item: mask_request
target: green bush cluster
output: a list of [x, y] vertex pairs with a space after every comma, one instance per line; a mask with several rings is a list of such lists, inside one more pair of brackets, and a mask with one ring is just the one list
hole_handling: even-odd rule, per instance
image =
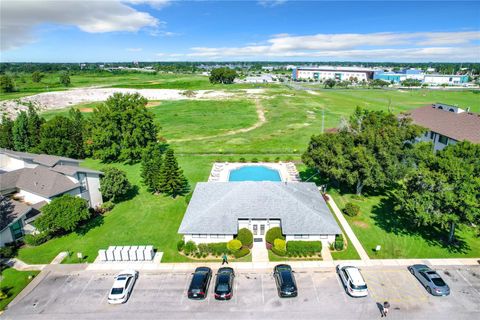
[[111, 201], [107, 201], [103, 203], [96, 209], [97, 214], [98, 213], [103, 214], [110, 211], [114, 208], [115, 204]]
[[227, 244], [227, 248], [230, 252], [234, 253], [238, 251], [242, 248], [242, 242], [237, 239], [231, 239]]
[[286, 243], [286, 241], [281, 239], [275, 239], [274, 241], [274, 245], [271, 250], [276, 254], [280, 256], [285, 256], [287, 252]]
[[204, 258], [210, 255], [216, 256], [216, 257], [220, 256], [224, 253], [231, 253], [227, 248], [227, 242], [211, 243], [203, 243], [196, 245], [194, 241], [189, 241], [185, 244], [184, 240], [180, 240], [177, 244], [177, 250], [184, 253], [185, 255], [200, 258]]
[[239, 158], [239, 160], [240, 163], [245, 163], [246, 161], [247, 160], [243, 157]]
[[335, 250], [340, 251], [344, 249], [344, 241], [343, 236], [342, 234], [338, 234], [335, 239], [334, 246]]
[[184, 253], [187, 255], [193, 254], [197, 251], [197, 247], [196, 243], [192, 241], [188, 241], [185, 245], [183, 249]]
[[241, 242], [243, 246], [250, 247], [253, 243], [253, 235], [251, 231], [247, 228], [243, 228], [238, 231], [238, 233], [236, 239], [240, 241]]
[[1, 247], [0, 250], [0, 258], [12, 258], [16, 256], [17, 252], [17, 248], [14, 244], [10, 244], [3, 247]]
[[252, 158], [251, 162], [253, 163], [257, 163], [258, 162], [258, 158], [254, 157], [255, 158]]
[[322, 249], [322, 242], [320, 241], [288, 241], [286, 245], [286, 249], [287, 255], [292, 256], [312, 256], [320, 253]]
[[245, 256], [249, 254], [250, 253], [250, 249], [246, 247], [242, 247], [241, 249], [234, 253], [235, 258], [237, 258], [237, 259]]
[[177, 249], [179, 252], [183, 251], [185, 245], [185, 241], [182, 239], [183, 240], [179, 240], [177, 243]]
[[48, 233], [43, 232], [33, 235], [34, 234], [29, 234], [25, 235], [23, 239], [26, 244], [32, 246], [37, 246], [44, 243], [49, 240], [51, 239], [51, 235]]
[[360, 211], [360, 207], [357, 205], [351, 202], [347, 202], [349, 203], [346, 203], [344, 210], [343, 210], [345, 214], [351, 217], [357, 216], [358, 215]]
[[280, 227], [276, 227], [269, 229], [266, 234], [266, 236], [265, 238], [267, 243], [274, 244], [275, 239], [280, 239], [285, 240], [285, 238], [282, 233], [282, 231]]

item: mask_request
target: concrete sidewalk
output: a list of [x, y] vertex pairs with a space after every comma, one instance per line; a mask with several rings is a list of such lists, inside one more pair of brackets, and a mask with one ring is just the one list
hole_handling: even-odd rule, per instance
[[368, 263], [369, 260], [370, 262], [370, 258], [366, 252], [358, 239], [336, 204], [331, 196], [327, 194], [328, 198], [329, 198], [328, 202], [332, 209], [338, 220], [342, 226], [346, 234], [350, 240], [350, 243], [354, 246], [360, 257], [363, 262]]

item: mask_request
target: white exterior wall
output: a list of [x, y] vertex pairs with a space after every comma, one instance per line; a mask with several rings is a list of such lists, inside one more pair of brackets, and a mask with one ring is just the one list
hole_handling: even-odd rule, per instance
[[25, 202], [32, 204], [35, 204], [44, 201], [50, 202], [51, 200], [48, 198], [43, 197], [29, 192], [24, 190], [20, 190], [16, 195], [17, 196], [22, 197]]
[[0, 247], [3, 247], [5, 244], [13, 241], [13, 238], [9, 227], [6, 228], [0, 232]]
[[335, 235], [302, 235], [302, 238], [296, 238], [295, 235], [286, 235], [286, 241], [322, 241], [322, 243], [327, 243], [329, 244], [334, 242], [335, 240]]
[[433, 132], [434, 135], [432, 140], [432, 137], [431, 139], [432, 133], [431, 131], [427, 131], [426, 134], [421, 136], [422, 137], [417, 138], [417, 141], [426, 142], [432, 142], [434, 145], [434, 151], [438, 151], [443, 149], [448, 145], [456, 144], [459, 141], [447, 137], [447, 144], [444, 144], [439, 141], [440, 135], [440, 134]]
[[[461, 77], [459, 76], [443, 76], [429, 75], [425, 75], [424, 80], [425, 83], [432, 84], [440, 84], [438, 85], [445, 84], [460, 84], [461, 82]], [[451, 77], [452, 81], [449, 81]]]
[[11, 171], [21, 169], [26, 167], [28, 168], [32, 168], [36, 167], [36, 164], [31, 163], [27, 163], [22, 160], [8, 156], [8, 155], [0, 153], [0, 168], [5, 171]]
[[192, 241], [196, 243], [196, 244], [203, 243], [212, 243], [227, 242], [233, 239], [235, 235], [221, 235], [218, 237], [219, 235], [197, 235], [185, 234], [184, 236], [184, 240], [185, 242]]
[[99, 189], [100, 189], [100, 178], [98, 174], [93, 174], [89, 173], [87, 174], [88, 194], [89, 198], [91, 207], [94, 208], [101, 205], [103, 203], [102, 196]]
[[333, 70], [325, 70], [321, 71], [309, 70], [299, 70], [298, 73], [297, 79], [315, 79], [314, 74], [318, 72], [319, 76], [318, 80], [335, 79], [335, 74], [341, 74], [341, 80], [348, 80], [351, 78], [357, 78], [358, 81], [367, 80], [367, 75], [365, 72], [361, 72]]

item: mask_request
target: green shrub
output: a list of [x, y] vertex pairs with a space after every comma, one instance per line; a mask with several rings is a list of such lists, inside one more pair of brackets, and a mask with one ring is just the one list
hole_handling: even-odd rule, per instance
[[258, 163], [258, 158], [254, 157], [251, 161], [253, 163]]
[[360, 207], [353, 203], [349, 202], [347, 203], [346, 204], [344, 210], [343, 210], [345, 214], [351, 217], [357, 216], [358, 215], [360, 211]]
[[185, 245], [185, 241], [182, 239], [183, 240], [179, 240], [177, 243], [177, 249], [179, 252], [183, 251]]
[[205, 243], [200, 243], [202, 244], [198, 244], [198, 249], [199, 253], [203, 256], [203, 254], [207, 254], [209, 253], [209, 249], [207, 244]]
[[184, 249], [184, 253], [187, 255], [189, 255], [193, 253], [197, 250], [197, 246], [194, 241], [189, 241], [185, 244]]
[[227, 253], [228, 251], [226, 242], [221, 242], [219, 243], [209, 243], [207, 244], [209, 252], [210, 253], [213, 255], [218, 257], [224, 253]]
[[243, 246], [250, 247], [253, 243], [253, 236], [252, 232], [248, 229], [247, 228], [243, 228], [238, 231], [238, 233], [236, 239], [240, 241], [241, 242]]
[[246, 159], [243, 157], [242, 156], [239, 160], [239, 162], [244, 163], [246, 162]]
[[111, 211], [114, 208], [115, 204], [111, 201], [106, 201], [99, 206], [96, 211], [101, 214]]
[[320, 241], [288, 241], [286, 246], [287, 252], [293, 255], [304, 256], [309, 256], [317, 254], [321, 252], [322, 246], [322, 242]]
[[279, 161], [280, 163], [280, 157], [277, 156], [274, 160], [274, 161], [278, 163]]
[[263, 160], [263, 162], [270, 162], [270, 158], [268, 157], [264, 157]]
[[7, 245], [4, 247], [0, 248], [0, 258], [13, 258], [16, 256], [17, 252], [17, 247], [14, 245]]
[[272, 228], [267, 231], [265, 239], [266, 239], [266, 242], [273, 244], [275, 239], [280, 239], [285, 240], [285, 238], [282, 233], [282, 231], [280, 227], [276, 227]]
[[227, 248], [230, 252], [234, 253], [238, 251], [239, 251], [242, 246], [242, 242], [237, 239], [231, 239], [227, 244]]
[[32, 246], [37, 246], [43, 243], [44, 243], [50, 239], [51, 239], [51, 235], [47, 233], [43, 232], [38, 234], [32, 235], [34, 234], [29, 234], [25, 235], [23, 239], [26, 244]]
[[250, 250], [246, 247], [242, 247], [241, 249], [234, 253], [234, 257], [238, 259], [239, 258], [243, 257], [249, 254], [250, 252]]
[[334, 246], [335, 250], [340, 251], [344, 249], [344, 241], [343, 236], [342, 234], [338, 234], [335, 239]]
[[274, 246], [272, 247], [272, 251], [276, 254], [280, 256], [285, 256], [286, 254], [286, 241], [281, 239], [275, 239], [274, 242]]

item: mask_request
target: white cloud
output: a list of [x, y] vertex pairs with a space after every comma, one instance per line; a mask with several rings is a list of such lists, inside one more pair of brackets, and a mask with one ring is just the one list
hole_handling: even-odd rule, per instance
[[144, 28], [155, 30], [162, 26], [162, 22], [148, 13], [139, 11], [128, 5], [144, 3], [158, 7], [168, 4], [168, 1], [114, 0], [91, 1], [85, 0], [65, 0], [61, 1], [49, 0], [2, 0], [2, 10], [0, 26], [1, 41], [0, 45], [2, 51], [16, 48], [35, 41], [36, 37], [33, 30], [37, 26], [44, 24], [69, 25], [78, 27], [82, 31], [90, 33], [100, 33], [120, 31], [136, 32]]
[[280, 5], [281, 5], [287, 2], [287, 0], [260, 0], [256, 2], [263, 7], [274, 7]]
[[480, 48], [476, 42], [480, 39], [480, 31], [462, 31], [460, 32], [450, 32], [382, 33], [358, 34], [321, 34], [301, 36], [294, 36], [286, 34], [277, 34], [268, 39], [266, 44], [256, 45], [246, 45], [242, 47], [193, 47], [187, 56], [194, 58], [216, 58], [220, 57], [241, 59], [248, 58], [282, 58], [297, 57], [326, 58], [334, 60], [383, 60], [398, 61], [403, 60], [468, 61], [480, 61]]

